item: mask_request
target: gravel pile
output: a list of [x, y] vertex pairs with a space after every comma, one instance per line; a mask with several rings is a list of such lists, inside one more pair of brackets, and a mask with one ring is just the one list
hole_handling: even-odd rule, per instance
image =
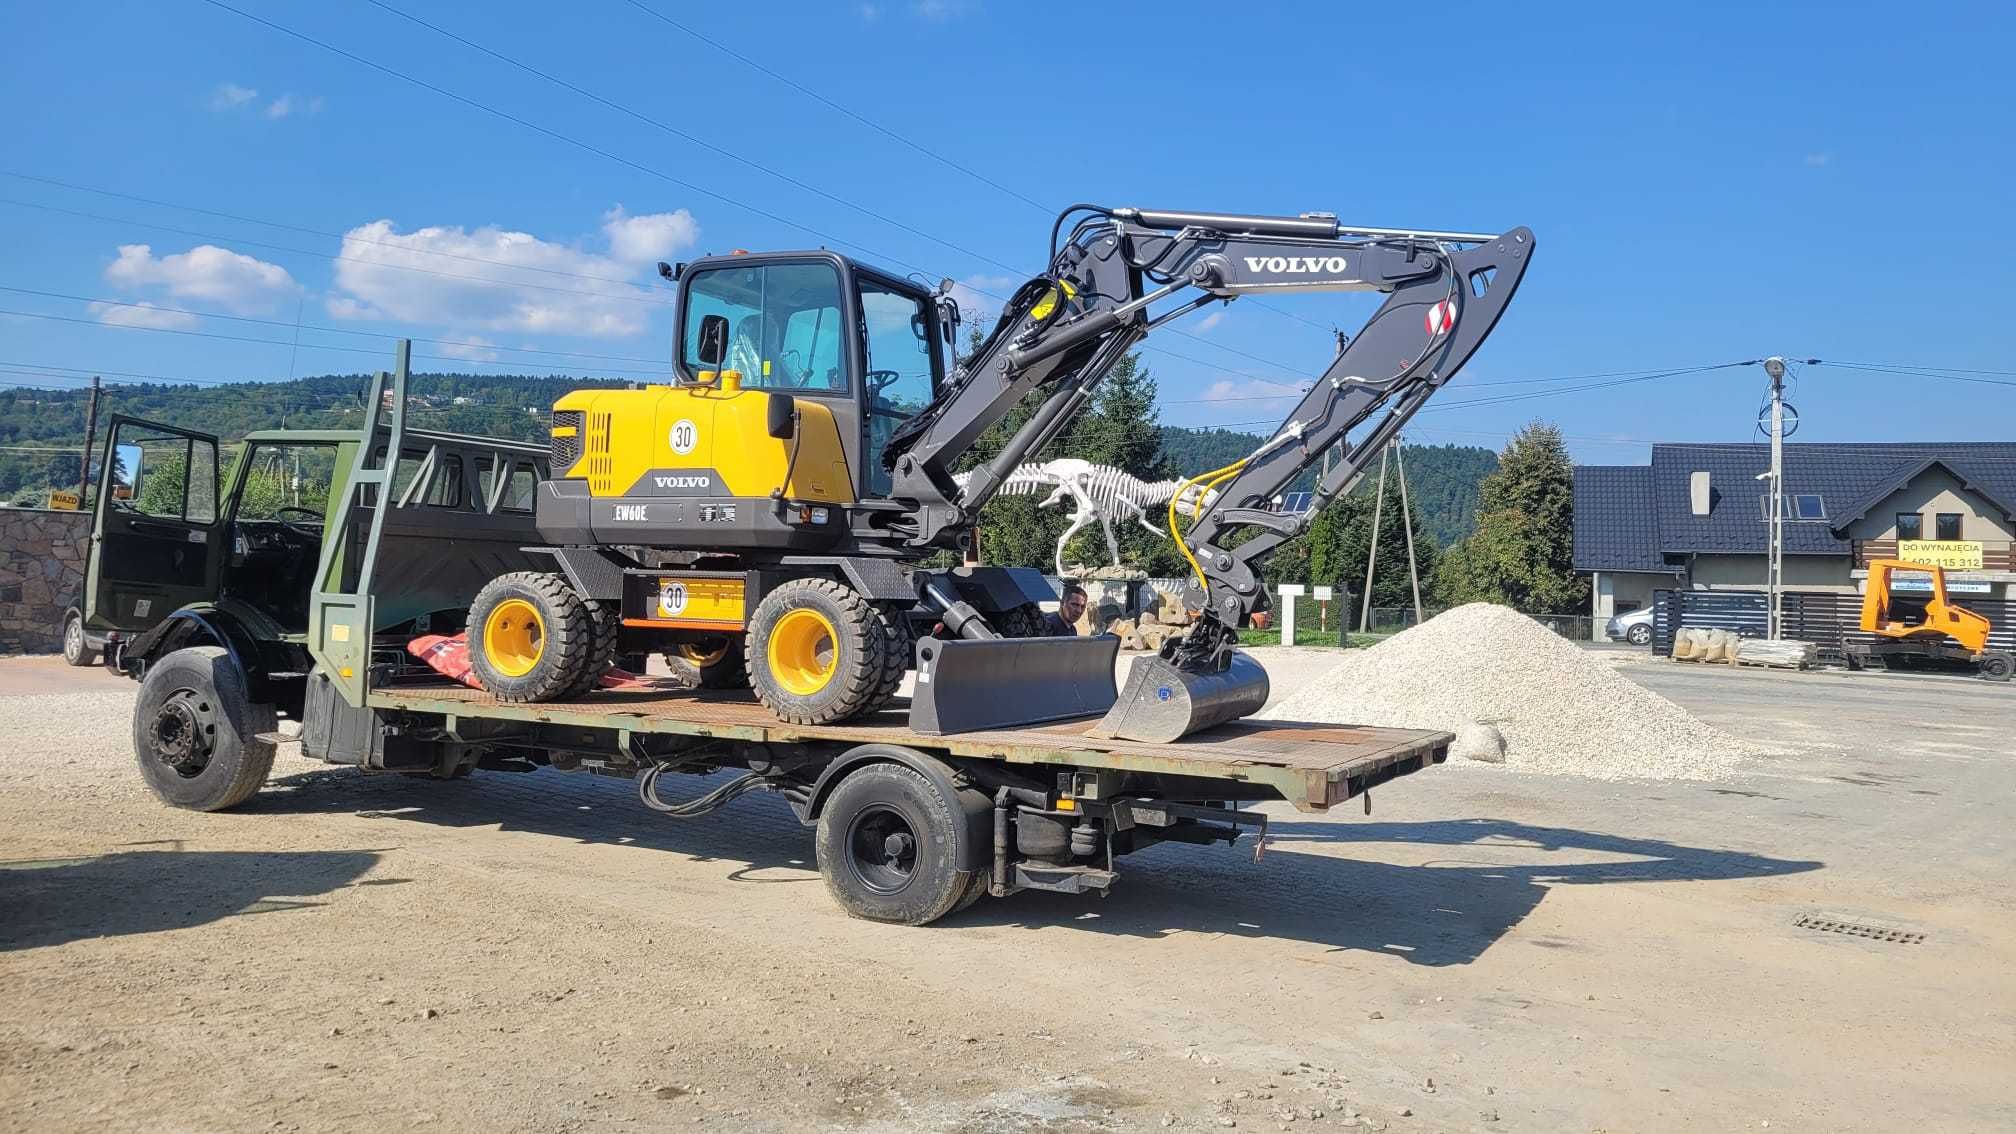
[[1479, 603], [1455, 608], [1359, 654], [1313, 679], [1274, 708], [1271, 715], [1284, 719], [1458, 730], [1481, 723], [1493, 726], [1504, 736], [1504, 765], [1517, 770], [1612, 779], [1715, 779], [1726, 775], [1757, 748], [1699, 720], [1672, 702], [1628, 680], [1603, 661], [1508, 607]]

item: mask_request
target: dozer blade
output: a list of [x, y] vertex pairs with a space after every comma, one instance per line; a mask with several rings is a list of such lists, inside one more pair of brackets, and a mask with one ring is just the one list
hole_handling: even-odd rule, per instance
[[910, 729], [928, 736], [1017, 726], [1099, 714], [1113, 706], [1116, 695], [1114, 667], [1120, 639], [1110, 635], [974, 640], [921, 639], [917, 645], [916, 680], [910, 708]]
[[1233, 652], [1228, 669], [1213, 673], [1188, 673], [1158, 655], [1135, 662], [1119, 701], [1087, 735], [1098, 738], [1115, 738], [1154, 743], [1169, 743], [1212, 726], [1254, 714], [1266, 703], [1271, 688], [1264, 667], [1242, 652]]

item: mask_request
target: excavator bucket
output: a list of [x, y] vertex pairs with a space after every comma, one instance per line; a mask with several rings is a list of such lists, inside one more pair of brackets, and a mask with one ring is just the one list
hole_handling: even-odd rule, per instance
[[1004, 638], [975, 640], [923, 638], [917, 644], [915, 687], [910, 706], [910, 729], [927, 736], [1012, 727], [1101, 714], [1113, 706], [1116, 695], [1114, 671], [1120, 640], [1110, 634], [1087, 637]]
[[1154, 743], [1169, 743], [1224, 722], [1240, 719], [1257, 712], [1269, 698], [1270, 684], [1264, 668], [1245, 653], [1234, 651], [1227, 669], [1211, 673], [1188, 673], [1158, 655], [1135, 662], [1119, 700], [1089, 735], [1105, 739], [1115, 738]]

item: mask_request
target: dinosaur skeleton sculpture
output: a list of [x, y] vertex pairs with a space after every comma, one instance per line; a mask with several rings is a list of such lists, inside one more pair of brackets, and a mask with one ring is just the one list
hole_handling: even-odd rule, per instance
[[[1122, 565], [1113, 521], [1130, 515], [1149, 532], [1168, 539], [1167, 529], [1149, 517], [1148, 508], [1164, 509], [1184, 482], [1179, 480], [1144, 482], [1121, 469], [1071, 458], [1060, 458], [1041, 463], [1026, 463], [1016, 467], [996, 491], [1008, 495], [1034, 495], [1049, 490], [1039, 507], [1051, 507], [1069, 498], [1074, 504], [1070, 522], [1058, 541], [1055, 562], [1059, 577], [1065, 576], [1064, 551], [1070, 540], [1095, 519], [1101, 526], [1114, 567]], [[1194, 485], [1186, 489], [1178, 508], [1194, 517], [1199, 509], [1199, 487]], [[963, 492], [970, 473], [958, 473], [953, 478]]]

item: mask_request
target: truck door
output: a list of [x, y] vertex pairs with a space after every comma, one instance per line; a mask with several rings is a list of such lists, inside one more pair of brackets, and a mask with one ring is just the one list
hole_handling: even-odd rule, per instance
[[94, 629], [136, 631], [151, 627], [180, 606], [215, 597], [221, 526], [218, 522], [218, 440], [210, 435], [115, 415], [103, 453], [85, 587], [86, 622]]

